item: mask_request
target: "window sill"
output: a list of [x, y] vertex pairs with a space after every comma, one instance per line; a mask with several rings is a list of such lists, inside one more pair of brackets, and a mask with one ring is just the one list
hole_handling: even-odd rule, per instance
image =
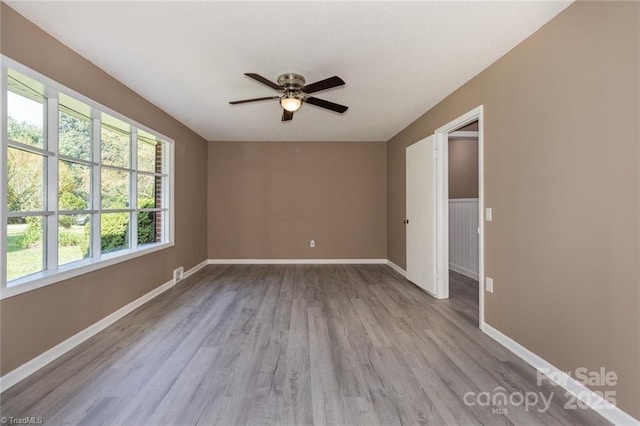
[[120, 263], [142, 256], [150, 254], [173, 246], [174, 242], [167, 242], [133, 250], [129, 249], [103, 255], [100, 258], [88, 259], [61, 266], [57, 270], [45, 271], [34, 274], [9, 282], [6, 287], [1, 289], [0, 300], [6, 299], [11, 297], [85, 274]]

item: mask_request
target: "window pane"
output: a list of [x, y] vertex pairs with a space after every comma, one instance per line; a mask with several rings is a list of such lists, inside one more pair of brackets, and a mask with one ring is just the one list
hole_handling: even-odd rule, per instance
[[91, 177], [92, 167], [76, 163], [64, 161], [59, 161], [59, 210], [85, 210], [90, 209]]
[[138, 170], [142, 171], [158, 173], [162, 173], [162, 144], [154, 140], [138, 137]]
[[7, 281], [13, 280], [19, 278], [44, 270], [44, 249], [43, 245], [44, 237], [44, 218], [39, 216], [37, 217], [18, 217], [8, 218], [7, 227]]
[[7, 152], [8, 156], [7, 185], [7, 202], [8, 210], [13, 212], [40, 211], [44, 211], [44, 170], [45, 164], [43, 156], [18, 149], [9, 147]]
[[91, 215], [59, 215], [58, 236], [59, 245], [58, 256], [59, 266], [72, 262], [84, 259], [91, 256]]
[[130, 168], [130, 146], [131, 138], [129, 125], [106, 114], [102, 114], [101, 141], [101, 160], [103, 164], [126, 168]]
[[138, 226], [138, 244], [141, 245], [162, 242], [162, 226], [163, 212], [139, 212], [137, 216]]
[[129, 248], [129, 213], [109, 213], [101, 215], [101, 249], [102, 253], [107, 253], [122, 249]]
[[103, 164], [126, 168], [130, 168], [130, 134], [119, 131], [103, 125], [101, 132], [101, 158]]
[[43, 148], [45, 139], [44, 135], [45, 123], [44, 117], [45, 109], [42, 85], [29, 78], [9, 69], [7, 83], [8, 83], [7, 102], [7, 131], [9, 139], [26, 144]]
[[130, 180], [129, 173], [120, 171], [102, 168], [101, 173], [101, 187], [102, 191], [101, 198], [101, 205], [103, 209], [124, 209], [129, 208], [129, 186]]
[[92, 161], [92, 123], [90, 119], [80, 114], [61, 105], [59, 116], [59, 154], [88, 161]]
[[162, 208], [162, 203], [161, 197], [162, 193], [162, 177], [143, 175], [138, 175], [138, 190], [137, 196], [138, 208], [142, 209], [151, 208]]

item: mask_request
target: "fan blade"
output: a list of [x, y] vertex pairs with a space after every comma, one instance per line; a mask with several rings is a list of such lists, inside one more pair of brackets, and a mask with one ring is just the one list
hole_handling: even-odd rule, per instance
[[277, 96], [272, 96], [270, 97], [265, 97], [249, 99], [236, 101], [230, 101], [229, 104], [233, 105], [245, 103], [252, 102], [267, 100], [279, 99], [281, 97]]
[[246, 73], [243, 75], [245, 75], [255, 80], [276, 90], [282, 90], [282, 87], [275, 83], [258, 74], [252, 73]]
[[335, 76], [307, 85], [302, 88], [302, 92], [311, 93], [324, 90], [343, 85], [345, 85], [345, 83], [342, 79], [337, 76]]
[[283, 113], [281, 122], [282, 121], [288, 121], [292, 120], [294, 113], [295, 112], [289, 111], [283, 108]]
[[305, 99], [305, 102], [316, 106], [334, 111], [340, 113], [344, 113], [349, 107], [342, 105], [321, 99], [313, 97], [309, 97]]

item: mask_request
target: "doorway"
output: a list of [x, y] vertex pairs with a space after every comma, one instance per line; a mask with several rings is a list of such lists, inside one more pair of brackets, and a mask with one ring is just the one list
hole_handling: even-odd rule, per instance
[[444, 272], [449, 274], [449, 296], [456, 305], [456, 309], [465, 313], [465, 317], [473, 318], [477, 321], [478, 282], [479, 246], [478, 169], [478, 121], [474, 121], [448, 134], [446, 146], [448, 153], [448, 226], [449, 256], [449, 267]]
[[437, 269], [444, 272], [438, 283], [437, 293], [440, 298], [450, 298], [450, 285], [457, 287], [455, 292], [469, 290], [469, 286], [477, 287], [478, 301], [478, 322], [481, 329], [484, 322], [484, 279], [484, 224], [482, 218], [484, 207], [483, 164], [483, 140], [482, 105], [436, 130], [436, 144], [439, 154], [436, 163], [436, 257]]
[[[406, 226], [406, 248], [407, 252], [406, 275], [409, 280], [436, 298], [441, 299], [449, 298], [450, 282], [450, 263], [449, 198], [449, 138], [457, 136], [472, 136], [477, 139], [477, 168], [472, 169], [477, 175], [477, 205], [471, 214], [476, 220], [472, 226], [476, 226], [477, 242], [470, 242], [470, 251], [475, 245], [477, 256], [477, 267], [471, 268], [477, 270], [478, 303], [478, 325], [482, 329], [484, 322], [484, 226], [481, 213], [484, 209], [483, 174], [483, 110], [480, 106], [436, 130], [435, 134], [427, 137], [411, 145], [406, 148], [406, 216], [403, 221]], [[460, 130], [467, 128], [475, 130]]]

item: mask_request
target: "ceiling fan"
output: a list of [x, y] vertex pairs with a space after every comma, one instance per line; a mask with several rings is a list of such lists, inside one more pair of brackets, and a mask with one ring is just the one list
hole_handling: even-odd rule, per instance
[[294, 73], [288, 73], [280, 75], [275, 83], [258, 74], [252, 73], [245, 73], [245, 75], [275, 90], [282, 92], [279, 96], [264, 97], [228, 102], [233, 105], [252, 102], [278, 99], [283, 109], [282, 121], [287, 121], [292, 120], [294, 112], [300, 108], [303, 102], [340, 113], [344, 113], [349, 107], [311, 96], [308, 94], [344, 85], [345, 83], [340, 77], [334, 76], [305, 86], [305, 80], [302, 75]]

